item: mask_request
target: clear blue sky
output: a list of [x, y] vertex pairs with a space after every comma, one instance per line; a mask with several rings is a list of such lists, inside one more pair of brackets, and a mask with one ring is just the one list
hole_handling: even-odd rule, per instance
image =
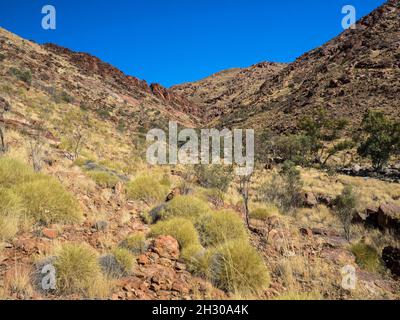
[[[88, 52], [116, 66], [126, 73], [151, 82], [158, 82], [166, 86], [200, 79], [223, 69], [235, 67], [244, 67], [262, 61], [290, 62], [303, 53], [324, 43], [343, 31], [341, 27], [342, 7], [347, 4], [352, 4], [357, 10], [358, 20], [386, 1], [382, 0], [129, 0], [0, 0], [0, 26], [21, 36], [39, 43], [52, 42], [79, 51]], [[47, 4], [55, 5], [57, 12], [57, 29], [49, 31], [41, 29], [41, 7]]]

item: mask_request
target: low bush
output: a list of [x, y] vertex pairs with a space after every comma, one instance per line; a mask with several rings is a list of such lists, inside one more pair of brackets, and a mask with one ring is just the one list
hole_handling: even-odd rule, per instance
[[218, 207], [223, 206], [225, 198], [225, 194], [223, 191], [213, 188], [215, 189], [200, 189], [199, 192], [199, 197], [205, 201], [209, 202], [215, 206]]
[[86, 174], [101, 187], [106, 188], [113, 188], [119, 182], [119, 178], [117, 176], [107, 172], [103, 171], [88, 171]]
[[30, 70], [22, 70], [15, 68], [11, 68], [10, 71], [11, 74], [15, 76], [18, 80], [22, 81], [30, 85], [32, 80], [32, 75]]
[[291, 161], [286, 161], [283, 165], [279, 175], [274, 175], [271, 181], [264, 184], [259, 188], [260, 199], [268, 203], [273, 203], [281, 209], [283, 213], [290, 213], [299, 207], [302, 203], [301, 194], [303, 183], [301, 178], [300, 172]]
[[193, 174], [196, 178], [201, 186], [207, 188], [215, 188], [220, 190], [226, 192], [229, 186], [232, 181], [234, 176], [233, 174], [233, 170], [232, 166], [222, 165], [195, 165]]
[[223, 242], [237, 239], [244, 241], [248, 241], [248, 233], [242, 220], [237, 213], [232, 210], [221, 210], [201, 216], [196, 223], [196, 228], [199, 232], [201, 244], [205, 246], [210, 246], [222, 244]]
[[166, 187], [159, 184], [154, 178], [147, 176], [141, 176], [128, 183], [126, 187], [127, 193], [128, 198], [135, 200], [139, 200], [143, 201], [147, 203], [152, 203], [162, 201], [166, 195], [167, 191]]
[[62, 223], [79, 222], [82, 217], [82, 213], [76, 199], [68, 192], [64, 188], [58, 181], [51, 177], [47, 177], [42, 179], [24, 183], [13, 188], [14, 192], [20, 196], [22, 201], [23, 206], [27, 215], [32, 217], [36, 221], [47, 223]]
[[375, 248], [369, 245], [362, 243], [358, 243], [351, 246], [351, 252], [355, 255], [356, 259], [356, 263], [362, 268], [368, 271], [373, 272], [378, 272], [382, 271], [382, 262], [380, 257], [378, 253]]
[[207, 259], [209, 264], [207, 273], [208, 277], [217, 287], [226, 291], [242, 293], [256, 293], [268, 287], [270, 279], [268, 270], [262, 258], [253, 247], [251, 247], [246, 241], [238, 240], [234, 240], [212, 249]]
[[210, 211], [210, 210], [207, 204], [201, 200], [193, 196], [187, 196], [178, 196], [172, 199], [160, 213], [161, 219], [167, 219], [173, 217], [177, 217], [186, 218], [194, 222], [201, 216], [205, 214]]

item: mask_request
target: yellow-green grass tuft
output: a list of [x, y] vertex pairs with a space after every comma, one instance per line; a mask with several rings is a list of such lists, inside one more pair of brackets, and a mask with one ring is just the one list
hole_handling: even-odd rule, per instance
[[23, 183], [34, 179], [35, 174], [31, 168], [23, 163], [17, 160], [5, 157], [1, 157], [0, 160], [0, 184], [2, 187], [9, 188], [15, 185]]
[[0, 187], [0, 239], [5, 240], [10, 239], [16, 235], [19, 229], [19, 224], [23, 210], [22, 203], [20, 197], [10, 190], [5, 188]]
[[268, 204], [270, 205], [257, 207], [255, 209], [251, 210], [250, 211], [250, 218], [261, 220], [264, 220], [272, 216], [277, 215], [279, 214], [279, 210], [275, 205], [271, 204]]
[[378, 272], [382, 271], [383, 267], [381, 259], [378, 253], [375, 248], [369, 245], [362, 243], [358, 243], [351, 246], [351, 250], [356, 258], [356, 263], [362, 268], [368, 271], [373, 272]]
[[226, 291], [248, 294], [254, 294], [269, 287], [270, 277], [269, 272], [262, 258], [253, 247], [246, 242], [241, 240], [235, 240], [226, 243], [211, 250], [207, 260], [209, 264], [207, 272], [207, 275], [217, 287]]
[[158, 202], [164, 200], [167, 193], [167, 188], [159, 183], [158, 181], [153, 178], [149, 176], [140, 176], [135, 179], [127, 184], [126, 189], [128, 198], [134, 200], [139, 200], [143, 201], [147, 203], [153, 203]]
[[212, 246], [222, 244], [223, 242], [237, 239], [245, 242], [248, 241], [248, 233], [243, 221], [235, 211], [231, 210], [220, 210], [201, 216], [198, 220], [195, 225], [199, 233], [202, 245], [207, 246]]
[[85, 296], [98, 296], [98, 289], [103, 286], [105, 280], [102, 274], [97, 255], [94, 249], [84, 244], [64, 244], [56, 253], [56, 258], [54, 264], [56, 270], [57, 288], [60, 293], [65, 294], [82, 294]]
[[129, 250], [133, 253], [135, 254], [139, 254], [145, 252], [147, 248], [146, 239], [143, 233], [136, 233], [138, 234], [133, 234], [128, 236], [122, 243], [121, 246]]
[[181, 218], [173, 218], [165, 221], [161, 221], [151, 227], [151, 235], [155, 237], [162, 235], [169, 235], [175, 238], [178, 242], [180, 246], [181, 250], [187, 247], [195, 245], [200, 245], [199, 238], [196, 230], [191, 221], [187, 219]]
[[88, 171], [86, 174], [98, 185], [101, 187], [106, 188], [113, 188], [119, 182], [119, 178], [117, 176], [104, 171]]
[[62, 223], [79, 222], [82, 217], [82, 212], [76, 199], [68, 192], [64, 188], [61, 183], [51, 177], [47, 177], [39, 180], [35, 180], [21, 184], [12, 189], [21, 198], [23, 206], [27, 215], [33, 218], [34, 220], [46, 223]]
[[186, 196], [178, 196], [168, 203], [165, 209], [160, 213], [162, 219], [167, 219], [173, 217], [177, 217], [186, 218], [192, 221], [196, 221], [200, 217], [205, 214], [209, 212], [210, 210], [209, 206], [205, 202], [193, 196], [184, 195]]

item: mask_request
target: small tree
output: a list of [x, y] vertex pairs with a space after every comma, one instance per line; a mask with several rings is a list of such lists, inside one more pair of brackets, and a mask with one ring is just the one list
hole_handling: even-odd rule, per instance
[[253, 173], [253, 172], [247, 175], [240, 176], [239, 180], [239, 184], [238, 191], [242, 197], [243, 199], [244, 207], [245, 219], [247, 227], [250, 229], [249, 216], [250, 216], [249, 205], [250, 194], [251, 180]]
[[28, 135], [28, 149], [29, 157], [31, 161], [33, 168], [35, 172], [40, 172], [42, 168], [43, 147], [44, 147], [43, 133], [44, 129], [39, 127], [37, 127], [34, 134], [30, 135]]
[[346, 186], [343, 190], [341, 194], [336, 197], [333, 202], [336, 213], [337, 212], [343, 226], [345, 237], [349, 242], [351, 235], [351, 226], [352, 220], [356, 211], [357, 204], [358, 200], [351, 186]]
[[5, 140], [5, 122], [4, 115], [11, 110], [11, 106], [10, 105], [4, 98], [0, 97], [0, 141], [1, 139], [0, 151], [1, 153], [5, 153], [7, 149], [6, 143]]
[[[326, 143], [331, 142], [339, 138], [341, 133], [347, 127], [347, 121], [344, 119], [331, 119], [324, 109], [320, 108], [313, 112], [312, 116], [306, 116], [302, 118], [299, 124], [301, 130], [303, 130], [303, 134], [309, 138], [311, 158], [312, 156], [311, 162], [316, 162], [322, 164], [327, 162], [322, 160], [326, 150]], [[336, 145], [334, 144], [328, 151], [328, 159], [334, 154], [342, 150], [345, 145], [341, 142]]]
[[80, 126], [78, 126], [73, 132], [72, 136], [73, 146], [73, 155], [75, 160], [79, 157], [84, 141], [84, 140], [86, 136], [82, 127]]
[[198, 164], [200, 165], [195, 165], [193, 170], [193, 175], [197, 178], [198, 182], [202, 187], [209, 188], [215, 188], [225, 192], [227, 191], [233, 179], [233, 167], [230, 165], [206, 165]]
[[379, 170], [385, 166], [393, 154], [400, 153], [400, 123], [396, 123], [388, 119], [383, 113], [374, 111], [368, 111], [364, 117], [362, 123], [362, 129], [364, 136], [358, 150], [358, 154], [363, 157], [367, 157], [371, 159], [374, 169]]
[[286, 161], [283, 165], [279, 175], [277, 174], [273, 175], [272, 180], [262, 185], [259, 190], [260, 200], [270, 203], [272, 202], [277, 206], [282, 209], [283, 212], [290, 212], [301, 204], [301, 193], [303, 184], [301, 179], [300, 172], [295, 166], [294, 162]]

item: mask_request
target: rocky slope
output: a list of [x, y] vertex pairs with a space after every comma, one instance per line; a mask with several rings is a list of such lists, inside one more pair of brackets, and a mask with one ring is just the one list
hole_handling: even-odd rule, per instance
[[261, 85], [270, 79], [284, 69], [285, 64], [262, 62], [247, 68], [241, 68], [231, 69], [219, 72], [209, 77], [197, 82], [178, 85], [171, 88], [171, 91], [185, 97], [195, 104], [200, 106], [205, 115], [205, 122], [208, 122], [234, 111], [236, 106], [240, 105], [244, 101], [251, 99], [253, 95], [257, 93]]
[[21, 38], [3, 29], [0, 29], [0, 44], [2, 59], [0, 72], [3, 79], [12, 79], [16, 72], [30, 71], [29, 81], [32, 88], [49, 96], [54, 100], [59, 99], [76, 104], [93, 111], [104, 118], [110, 119], [117, 124], [121, 122], [126, 127], [134, 131], [144, 127], [165, 127], [169, 119], [174, 119], [182, 124], [188, 126], [197, 121], [198, 114], [191, 110], [198, 110], [188, 100], [167, 90], [159, 85], [148, 85], [145, 81], [126, 75], [116, 68], [89, 54], [74, 52], [68, 49], [52, 44], [39, 45]]
[[[260, 64], [244, 70], [228, 70], [201, 81], [174, 87], [173, 90], [184, 95], [189, 99], [197, 103], [206, 105], [211, 123], [228, 126], [269, 127], [279, 132], [294, 129], [298, 118], [316, 108], [325, 108], [332, 117], [343, 117], [355, 124], [359, 123], [365, 111], [371, 108], [380, 109], [392, 117], [399, 117], [398, 105], [400, 98], [400, 1], [391, 0], [358, 22], [355, 30], [351, 29], [345, 31], [340, 35], [322, 46], [303, 55], [290, 65]], [[253, 73], [261, 67], [262, 72]]]

